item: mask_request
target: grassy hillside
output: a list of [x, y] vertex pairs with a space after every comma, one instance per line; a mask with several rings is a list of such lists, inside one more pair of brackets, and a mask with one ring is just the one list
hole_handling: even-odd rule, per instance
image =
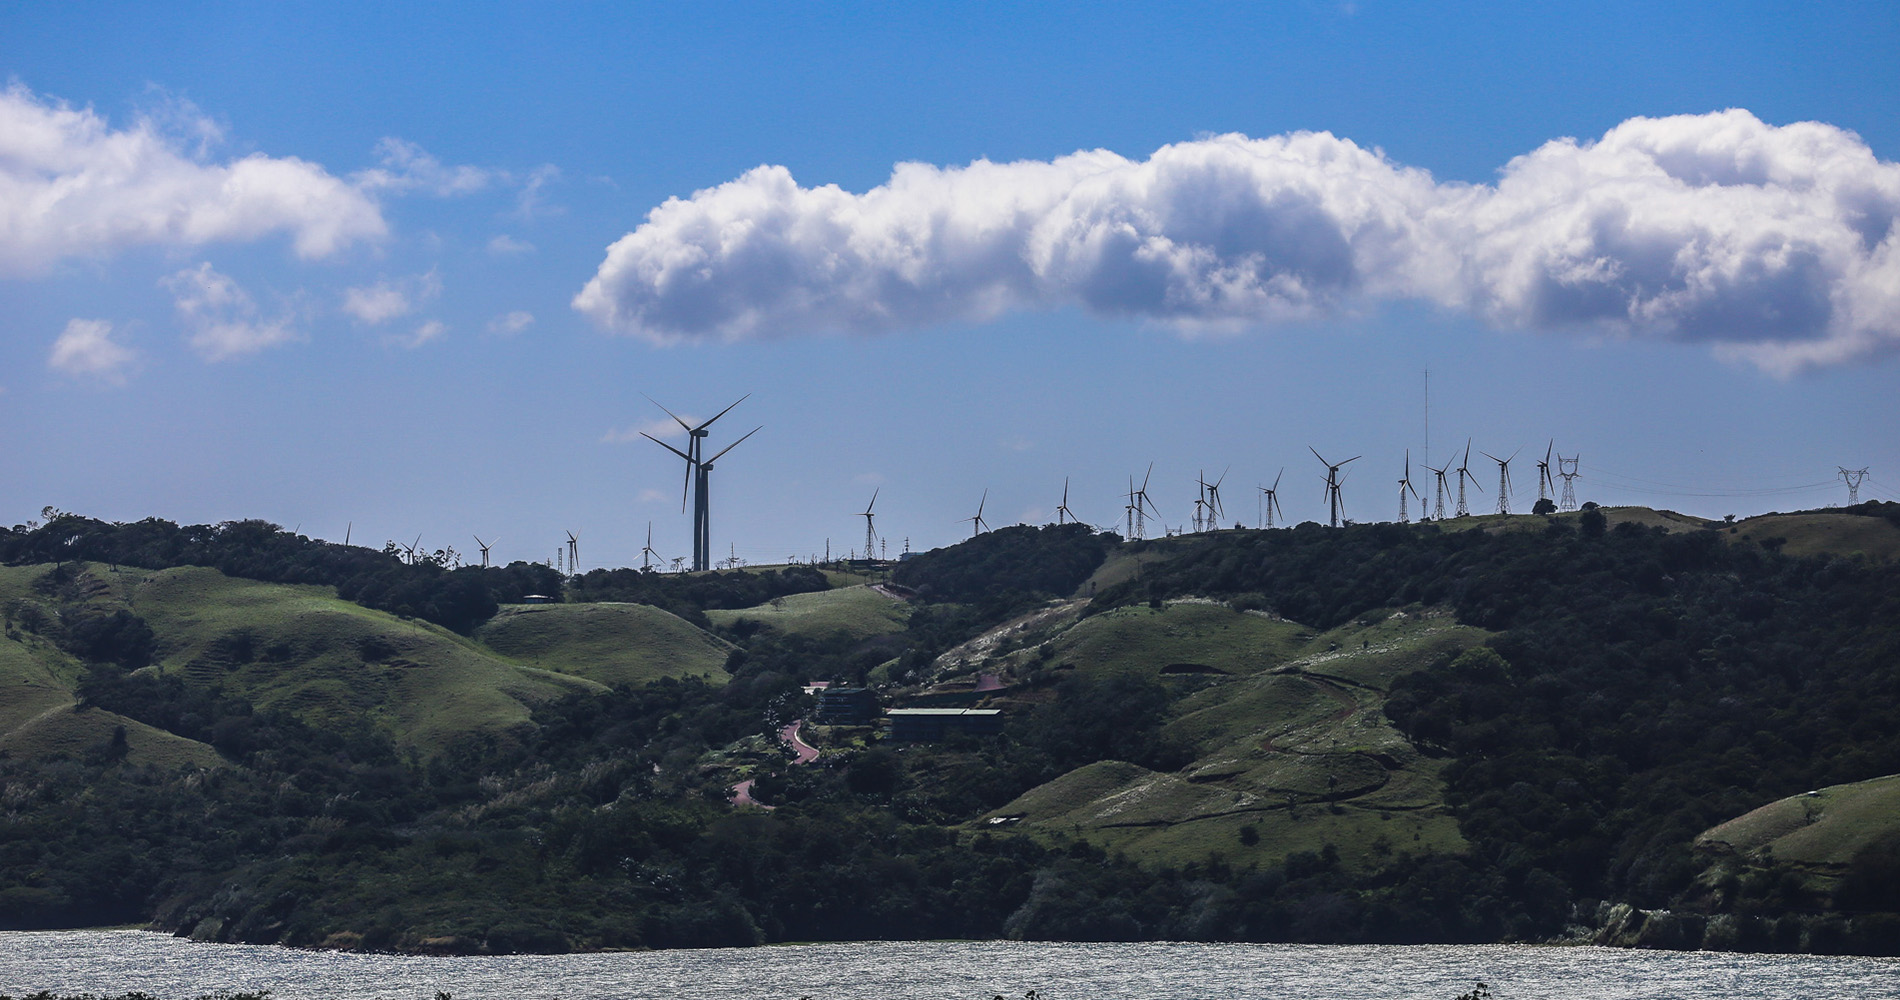
[[817, 638], [840, 635], [856, 641], [903, 631], [910, 612], [908, 605], [863, 585], [847, 585], [834, 590], [789, 595], [759, 606], [736, 610], [711, 610], [706, 612], [707, 619], [727, 627], [740, 619], [748, 619], [771, 629]]
[[1266, 670], [1290, 658], [1302, 648], [1310, 633], [1299, 625], [1239, 611], [1215, 602], [1173, 601], [1158, 609], [1142, 606], [1121, 608], [1086, 618], [1054, 639], [1055, 660], [1086, 672], [1137, 673], [1154, 677], [1167, 673], [1212, 673], [1246, 675]]
[[399, 744], [436, 750], [457, 733], [502, 731], [529, 722], [530, 706], [575, 690], [600, 689], [595, 682], [545, 670], [523, 669], [438, 626], [377, 612], [337, 598], [327, 587], [268, 584], [230, 578], [211, 569], [183, 568], [148, 573], [116, 588], [118, 596], [156, 632], [160, 655], [155, 670], [183, 675], [193, 686], [219, 686], [264, 708], [285, 710], [318, 727], [345, 729], [363, 724], [386, 733]]
[[1385, 689], [1392, 680], [1483, 641], [1485, 632], [1456, 624], [1440, 612], [1380, 613], [1324, 634], [1208, 602], [1174, 602], [1160, 610], [1133, 606], [1085, 619], [1054, 639], [1055, 660], [1083, 674], [1129, 674], [1206, 685], [1178, 701], [1160, 732], [1164, 741], [1185, 748], [1192, 760], [1174, 772], [1161, 773], [1116, 760], [1089, 764], [1031, 790], [991, 815], [1017, 818], [1030, 829], [1075, 834], [1148, 864], [1179, 865], [1218, 856], [1245, 863], [1274, 864], [1297, 852], [1335, 846], [1350, 867], [1369, 868], [1388, 863], [1396, 853], [1459, 853], [1467, 847], [1445, 802], [1440, 763], [1419, 753], [1383, 716]]
[[643, 684], [664, 677], [697, 677], [715, 685], [727, 679], [723, 664], [732, 646], [667, 612], [646, 605], [611, 603], [583, 604], [509, 605], [478, 630], [476, 637], [486, 647], [517, 662], [592, 680], [604, 685]]
[[1806, 556], [1826, 553], [1846, 556], [1863, 555], [1876, 560], [1891, 561], [1900, 557], [1900, 527], [1887, 519], [1833, 511], [1813, 511], [1795, 514], [1771, 514], [1740, 520], [1729, 540], [1761, 542], [1781, 538], [1781, 551], [1794, 556]]
[[1900, 775], [1891, 775], [1864, 781], [1832, 786], [1778, 800], [1706, 831], [1695, 840], [1698, 848], [1733, 854], [1759, 863], [1765, 859], [1813, 866], [1844, 867], [1861, 850], [1880, 837], [1900, 831]]

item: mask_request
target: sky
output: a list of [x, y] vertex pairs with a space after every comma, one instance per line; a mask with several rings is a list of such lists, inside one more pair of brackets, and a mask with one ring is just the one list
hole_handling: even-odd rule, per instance
[[585, 568], [640, 564], [648, 530], [662, 559], [691, 554], [681, 461], [639, 434], [683, 443], [660, 404], [695, 422], [743, 401], [710, 429], [715, 451], [760, 426], [711, 472], [714, 553], [758, 564], [862, 548], [867, 502], [889, 555], [965, 538], [980, 503], [987, 525], [1052, 522], [1064, 491], [1077, 518], [1120, 528], [1129, 480], [1147, 475], [1161, 530], [1190, 523], [1199, 477], [1224, 478], [1225, 521], [1256, 525], [1268, 484], [1289, 521], [1326, 520], [1321, 453], [1345, 465], [1345, 514], [1358, 522], [1395, 519], [1405, 468], [1429, 507], [1434, 467], [1471, 453], [1474, 510], [1496, 509], [1497, 458], [1514, 455], [1512, 509], [1531, 508], [1545, 451], [1580, 456], [1577, 498], [1720, 517], [1845, 503], [1840, 467], [1869, 469], [1861, 498], [1900, 499], [1900, 72], [1900, 9], [1891, 4], [1407, 4], [1365, 3], [996, 5], [0, 4], [0, 523], [24, 523], [47, 506], [116, 521], [266, 519], [316, 538], [474, 552], [478, 534], [498, 561], [553, 559], [572, 530]]

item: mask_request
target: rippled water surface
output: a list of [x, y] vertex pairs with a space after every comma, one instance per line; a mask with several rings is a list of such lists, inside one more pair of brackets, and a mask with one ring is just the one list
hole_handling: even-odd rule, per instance
[[145, 991], [169, 999], [219, 990], [270, 990], [277, 1000], [342, 997], [432, 1000], [439, 989], [463, 1000], [486, 998], [680, 998], [695, 1000], [810, 997], [819, 1000], [1019, 997], [1033, 988], [1047, 1000], [1218, 998], [1336, 998], [1356, 1000], [1452, 1000], [1482, 979], [1500, 1000], [1608, 1000], [1612, 998], [1900, 998], [1900, 960], [1629, 951], [1611, 949], [1490, 946], [1339, 947], [1333, 946], [1160, 944], [1046, 944], [983, 942], [829, 944], [748, 949], [557, 956], [427, 958], [359, 955], [196, 943], [136, 930], [0, 933], [0, 993]]

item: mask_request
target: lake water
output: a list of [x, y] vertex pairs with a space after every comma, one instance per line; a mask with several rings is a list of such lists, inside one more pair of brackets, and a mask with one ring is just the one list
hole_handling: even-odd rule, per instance
[[896, 998], [986, 1000], [996, 994], [1017, 999], [1033, 988], [1046, 1000], [1204, 1000], [1208, 998], [1296, 998], [1308, 1000], [1452, 1000], [1483, 979], [1498, 1000], [1624, 1000], [1628, 998], [1900, 998], [1900, 959], [1634, 951], [1583, 947], [1210, 945], [1202, 944], [1059, 944], [983, 942], [822, 944], [749, 949], [550, 956], [427, 958], [298, 951], [268, 947], [204, 944], [133, 930], [43, 932], [0, 932], [0, 994], [146, 991], [169, 1000], [222, 990], [270, 990], [277, 1000], [329, 998], [431, 1000], [440, 989], [462, 1000], [489, 998], [615, 998], [885, 1000]]

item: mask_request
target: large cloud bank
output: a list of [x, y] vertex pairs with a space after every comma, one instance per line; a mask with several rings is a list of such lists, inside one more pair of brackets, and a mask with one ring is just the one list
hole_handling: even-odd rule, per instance
[[1166, 146], [1142, 162], [1097, 149], [1045, 162], [898, 165], [888, 183], [862, 194], [799, 186], [784, 167], [761, 166], [732, 181], [656, 207], [639, 227], [615, 243], [573, 305], [603, 327], [660, 342], [828, 331], [879, 332], [1066, 305], [1193, 330], [1247, 328], [1402, 298], [1468, 311], [1504, 328], [1581, 328], [1706, 343], [1780, 373], [1869, 356], [1900, 344], [1900, 165], [1880, 161], [1856, 134], [1822, 123], [1770, 126], [1743, 110], [1628, 121], [1593, 142], [1558, 139], [1505, 165], [1495, 185], [1449, 184], [1325, 132], [1254, 139], [1233, 134]]
[[20, 85], [0, 92], [0, 276], [33, 275], [64, 258], [105, 255], [138, 245], [191, 246], [285, 234], [302, 258], [325, 257], [352, 243], [382, 237], [388, 229], [376, 202], [359, 188], [305, 160], [255, 154], [224, 162], [208, 162], [190, 150], [189, 136], [216, 137], [216, 126], [196, 116], [181, 131], [145, 119], [117, 130], [92, 111], [42, 101]]

